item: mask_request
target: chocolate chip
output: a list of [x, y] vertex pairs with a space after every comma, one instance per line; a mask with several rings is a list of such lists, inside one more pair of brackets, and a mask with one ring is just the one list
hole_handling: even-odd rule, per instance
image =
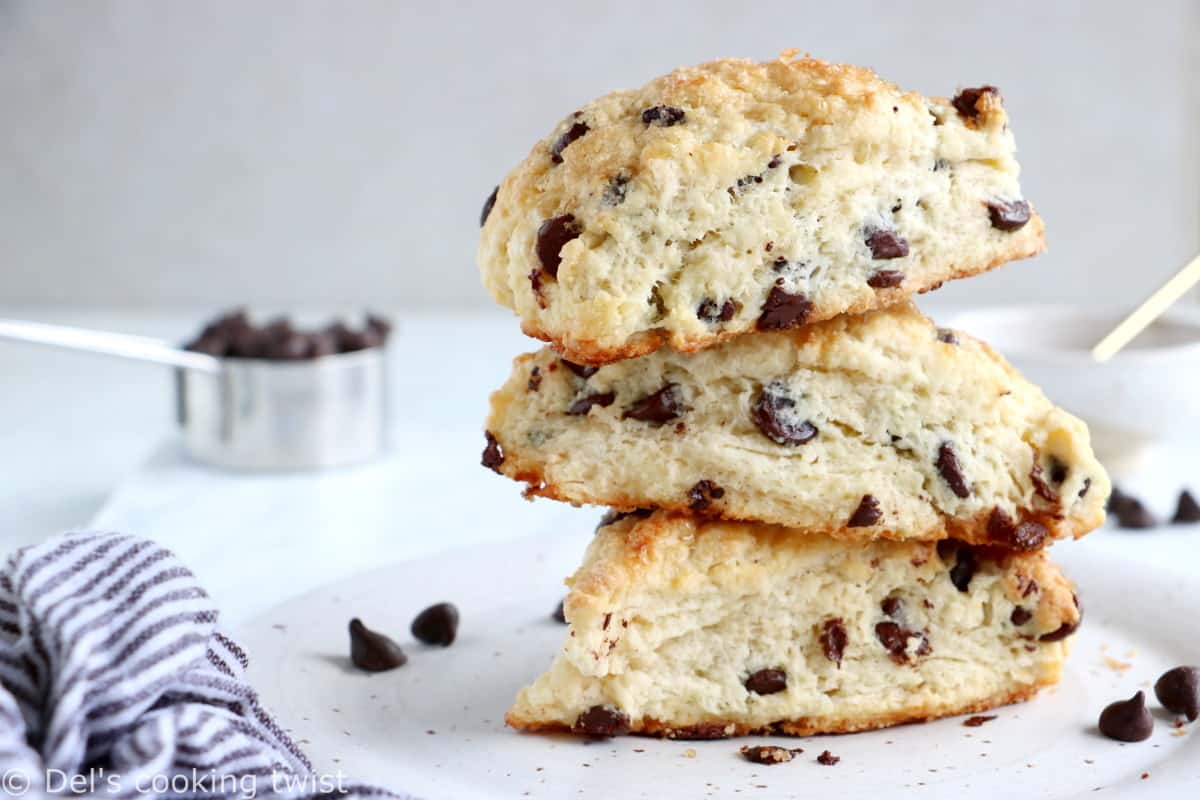
[[550, 152], [552, 162], [560, 165], [563, 161], [561, 154], [571, 143], [588, 133], [590, 129], [586, 122], [581, 121], [577, 121], [572, 124], [570, 128], [558, 137], [551, 146]]
[[758, 746], [742, 746], [739, 751], [743, 757], [754, 763], [765, 765], [772, 765], [791, 761], [795, 755], [804, 751], [800, 748], [789, 749], [773, 745], [760, 745]]
[[664, 105], [658, 105], [644, 110], [641, 115], [642, 122], [647, 125], [655, 125], [661, 127], [670, 127], [685, 121], [685, 112], [681, 109]]
[[795, 401], [782, 384], [776, 382], [765, 387], [754, 404], [751, 411], [752, 420], [764, 435], [777, 444], [789, 446], [797, 446], [809, 442], [818, 435], [818, 429], [810, 422], [801, 418], [795, 410]]
[[959, 114], [966, 119], [975, 119], [980, 115], [980, 110], [977, 106], [980, 98], [986, 95], [994, 95], [996, 99], [1000, 100], [1000, 91], [994, 86], [987, 85], [976, 88], [966, 88], [959, 91], [952, 100], [952, 104]]
[[868, 527], [876, 524], [882, 519], [882, 513], [877, 499], [873, 495], [867, 494], [862, 497], [859, 504], [848, 520], [847, 527], [853, 528], [858, 527]]
[[629, 719], [625, 714], [608, 706], [596, 705], [579, 715], [572, 729], [576, 733], [600, 737], [609, 737], [626, 734], [630, 731]]
[[602, 200], [603, 203], [610, 206], [620, 205], [626, 198], [626, 191], [630, 178], [624, 175], [617, 175], [610, 180], [606, 186]]
[[456, 607], [451, 603], [442, 602], [431, 606], [422, 611], [414, 618], [410, 629], [413, 636], [423, 643], [448, 646], [454, 642], [459, 622], [459, 613]]
[[964, 720], [963, 725], [967, 727], [980, 727], [986, 723], [997, 719], [997, 715], [975, 715]]
[[632, 516], [641, 519], [647, 518], [654, 513], [654, 509], [636, 509], [631, 511], [623, 511], [611, 510], [607, 511], [601, 519], [596, 529], [597, 531], [601, 528]]
[[[1043, 468], [1039, 462], [1035, 460], [1030, 472], [1030, 478], [1034, 486], [1035, 493], [1040, 497], [1050, 503], [1057, 504], [1060, 498], [1057, 492], [1046, 482]], [[1062, 478], [1055, 483], [1061, 484]]]
[[817, 758], [817, 762], [823, 765], [830, 766], [836, 765], [841, 761], [840, 757], [833, 754], [828, 750], [824, 750]]
[[375, 672], [390, 670], [407, 664], [407, 657], [399, 646], [390, 638], [367, 628], [359, 618], [353, 618], [349, 624], [349, 630], [351, 646], [351, 659], [355, 666], [363, 670]]
[[904, 273], [896, 270], [879, 270], [871, 275], [867, 281], [869, 287], [878, 289], [885, 288], [893, 288], [901, 285], [905, 277]]
[[953, 444], [949, 442], [943, 442], [939, 447], [937, 459], [935, 463], [939, 473], [954, 494], [960, 498], [967, 498], [971, 492], [970, 488], [961, 470]]
[[944, 328], [939, 328], [937, 331], [937, 340], [952, 345], [959, 345], [960, 343], [955, 331]]
[[1167, 671], [1155, 683], [1154, 690], [1159, 702], [1170, 712], [1185, 716], [1188, 721], [1195, 721], [1200, 715], [1200, 667], [1190, 666], [1180, 666]]
[[551, 616], [553, 620], [561, 624], [567, 624], [567, 621], [565, 617], [564, 602], [560, 600]]
[[746, 680], [744, 684], [747, 691], [760, 695], [769, 695], [784, 691], [787, 687], [787, 678], [785, 670], [768, 668], [759, 670], [751, 674]]
[[714, 482], [706, 479], [699, 481], [689, 489], [687, 495], [690, 501], [689, 507], [692, 511], [701, 512], [707, 510], [712, 505], [712, 501], [721, 499], [725, 494], [725, 490]]
[[499, 474], [499, 467], [503, 464], [505, 457], [502, 447], [498, 441], [491, 432], [485, 432], [486, 441], [486, 445], [482, 455], [481, 464]]
[[736, 313], [736, 303], [731, 299], [727, 299], [719, 308], [715, 300], [705, 298], [697, 308], [697, 317], [703, 321], [713, 324], [731, 321]]
[[1015, 606], [1010, 616], [1010, 620], [1013, 625], [1019, 627], [1024, 625], [1030, 621], [1033, 617], [1033, 613], [1021, 606]]
[[896, 232], [892, 230], [882, 229], [876, 229], [869, 232], [865, 240], [875, 260], [885, 260], [906, 257], [909, 253], [909, 247], [907, 241]]
[[1128, 700], [1112, 702], [1101, 712], [1098, 722], [1100, 732], [1108, 738], [1125, 742], [1138, 742], [1149, 738], [1153, 731], [1153, 719], [1145, 704], [1144, 692], [1139, 691]]
[[1023, 228], [1029, 221], [1031, 217], [1031, 208], [1028, 202], [1023, 200], [1016, 200], [1012, 201], [990, 201], [986, 203], [992, 227], [1005, 232], [1012, 232]]
[[842, 618], [832, 618], [824, 621], [819, 637], [819, 641], [825, 657], [840, 668], [845, 648], [848, 642], [848, 637]]
[[677, 383], [669, 383], [655, 392], [642, 398], [626, 408], [622, 416], [623, 419], [633, 419], [660, 425], [675, 419], [685, 411], [681, 388]]
[[539, 308], [543, 309], [547, 308], [547, 303], [544, 291], [544, 285], [543, 280], [545, 273], [540, 269], [533, 269], [528, 276], [532, 290]]
[[1200, 505], [1189, 491], [1183, 490], [1180, 494], [1178, 499], [1176, 511], [1172, 517], [1171, 522], [1176, 524], [1200, 522]]
[[1081, 498], [1085, 497], [1090, 489], [1092, 481], [1090, 477], [1084, 479], [1081, 490], [1079, 492], [1077, 497]]
[[774, 169], [779, 167], [782, 163], [782, 154], [776, 154], [768, 161], [767, 166], [768, 169]]
[[527, 383], [527, 391], [534, 392], [539, 391], [542, 380], [539, 366], [535, 366], [531, 369]]
[[1117, 518], [1118, 526], [1125, 529], [1147, 529], [1156, 527], [1158, 523], [1155, 517], [1139, 499], [1127, 496], [1114, 510]]
[[582, 227], [570, 213], [545, 220], [538, 228], [535, 249], [543, 273], [555, 278], [561, 263], [561, 248], [582, 234]]
[[480, 227], [484, 226], [493, 208], [497, 198], [499, 186], [497, 185], [486, 199], [481, 211], [480, 220]]
[[593, 406], [607, 407], [612, 404], [615, 399], [615, 393], [609, 392], [594, 393], [577, 398], [566, 410], [566, 414], [571, 415], [584, 415], [588, 414]]
[[581, 365], [561, 358], [561, 363], [569, 369], [572, 373], [581, 378], [586, 380], [596, 373], [600, 367], [586, 365]]
[[896, 596], [888, 596], [881, 604], [881, 609], [887, 616], [895, 618], [903, 610], [903, 603], [902, 599]]
[[994, 507], [989, 518], [987, 529], [989, 540], [1006, 546], [1017, 551], [1032, 551], [1042, 546], [1049, 534], [1046, 527], [1035, 520], [1027, 520], [1014, 524], [1012, 519], [1002, 508]]
[[949, 576], [952, 583], [960, 592], [966, 592], [975, 573], [976, 567], [976, 561], [974, 552], [971, 547], [955, 540], [948, 539], [937, 542], [937, 550], [939, 557], [946, 563], [952, 556], [956, 561], [949, 571]]
[[1048, 458], [1050, 481], [1055, 485], [1061, 485], [1066, 479], [1069, 473], [1069, 467], [1053, 455]]
[[924, 633], [909, 629], [893, 621], [879, 622], [875, 627], [876, 636], [879, 641], [889, 653], [892, 660], [898, 664], [908, 663], [909, 657], [907, 650], [909, 640], [915, 638], [920, 639], [915, 655], [922, 656], [927, 655], [933, 651]]
[[790, 293], [776, 285], [771, 290], [763, 305], [757, 324], [758, 330], [780, 330], [804, 324], [812, 312], [813, 304], [804, 293]]
[[1078, 599], [1077, 595], [1073, 595], [1074, 603], [1079, 613], [1075, 622], [1064, 622], [1055, 630], [1039, 637], [1039, 641], [1046, 642], [1055, 642], [1060, 641], [1075, 633], [1081, 624], [1083, 619], [1083, 611]]

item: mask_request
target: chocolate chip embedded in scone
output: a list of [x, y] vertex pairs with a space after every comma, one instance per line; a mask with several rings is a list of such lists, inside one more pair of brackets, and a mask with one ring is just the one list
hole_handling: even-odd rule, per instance
[[873, 495], [867, 494], [862, 497], [857, 507], [847, 522], [847, 527], [853, 528], [875, 526], [882, 518], [882, 512], [877, 498]]
[[572, 214], [566, 214], [544, 220], [537, 231], [535, 248], [541, 272], [552, 278], [557, 277], [562, 258], [561, 251], [566, 244], [579, 237], [582, 232], [582, 226]]
[[744, 686], [748, 692], [759, 695], [769, 695], [784, 691], [787, 687], [787, 676], [784, 670], [768, 668], [758, 670], [750, 675], [745, 681]]
[[1032, 215], [1032, 210], [1028, 202], [1021, 200], [1011, 201], [990, 201], [986, 204], [992, 226], [1000, 231], [1011, 232], [1019, 230], [1028, 223]]
[[953, 443], [944, 441], [939, 447], [936, 463], [939, 474], [954, 494], [961, 499], [967, 498], [970, 494], [970, 487], [961, 469]]
[[1048, 535], [1047, 527], [1035, 519], [1028, 519], [1016, 522], [1002, 509], [996, 506], [989, 517], [988, 535], [991, 542], [1016, 550], [1035, 550], [1044, 545]]
[[[908, 664], [913, 656], [925, 656], [931, 653], [932, 649], [926, 636], [923, 632], [910, 629], [896, 622], [890, 620], [877, 623], [875, 627], [875, 633], [879, 642], [889, 653], [893, 661], [898, 664]], [[916, 641], [910, 652], [910, 641]]]
[[692, 511], [700, 512], [707, 511], [712, 505], [714, 500], [719, 500], [725, 496], [725, 490], [714, 482], [707, 480], [700, 480], [688, 491], [689, 507]]
[[868, 233], [865, 241], [873, 259], [880, 260], [887, 260], [905, 257], [909, 254], [909, 246], [907, 240], [902, 237], [894, 230], [876, 229]]
[[498, 193], [499, 187], [497, 185], [486, 199], [481, 211], [480, 220], [480, 227], [484, 226], [495, 204]]
[[585, 711], [576, 719], [572, 731], [590, 736], [606, 738], [626, 734], [630, 729], [628, 716], [617, 709], [603, 705], [595, 705]]
[[685, 121], [686, 113], [681, 109], [663, 105], [657, 105], [644, 110], [641, 115], [642, 123], [648, 126], [671, 127]]
[[555, 140], [550, 149], [550, 153], [551, 161], [556, 164], [560, 164], [563, 162], [562, 153], [571, 143], [585, 135], [590, 129], [587, 123], [580, 120], [577, 120]]
[[867, 281], [868, 286], [878, 289], [899, 287], [903, 283], [904, 275], [902, 272], [895, 270], [879, 270], [872, 274]]
[[796, 408], [796, 400], [784, 383], [775, 381], [763, 388], [751, 410], [753, 422], [766, 437], [777, 444], [789, 446], [803, 445], [818, 436], [818, 429], [808, 420], [802, 417]]
[[500, 474], [500, 467], [504, 462], [505, 458], [503, 450], [499, 442], [490, 431], [485, 431], [486, 444], [481, 459], [481, 464], [486, 467]]
[[952, 100], [952, 105], [961, 117], [969, 121], [977, 120], [986, 107], [992, 105], [998, 106], [1003, 102], [999, 89], [990, 85], [985, 85], [977, 88], [965, 88], [959, 91]]
[[684, 412], [683, 393], [678, 383], [669, 383], [656, 391], [636, 401], [624, 410], [623, 419], [634, 419], [660, 425], [673, 420], [680, 416]]
[[781, 330], [802, 325], [807, 321], [812, 309], [812, 304], [807, 295], [801, 292], [792, 293], [775, 284], [771, 289], [763, 305], [756, 325], [759, 331]]
[[849, 641], [844, 622], [841, 618], [826, 619], [821, 626], [819, 639], [823, 653], [828, 660], [834, 663], [840, 668], [846, 646]]
[[573, 416], [586, 416], [593, 407], [607, 407], [615, 401], [615, 392], [593, 392], [578, 397], [567, 407], [565, 414]]

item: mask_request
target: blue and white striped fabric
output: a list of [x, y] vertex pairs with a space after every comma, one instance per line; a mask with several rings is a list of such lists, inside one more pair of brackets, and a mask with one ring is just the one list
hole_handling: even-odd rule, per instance
[[73, 534], [17, 551], [0, 570], [0, 795], [37, 797], [62, 794], [122, 797], [284, 797], [397, 796], [383, 790], [349, 784], [334, 776], [316, 776], [306, 756], [263, 708], [255, 691], [241, 679], [249, 661], [239, 646], [217, 630], [218, 611], [193, 576], [169, 551], [148, 540], [116, 534]]

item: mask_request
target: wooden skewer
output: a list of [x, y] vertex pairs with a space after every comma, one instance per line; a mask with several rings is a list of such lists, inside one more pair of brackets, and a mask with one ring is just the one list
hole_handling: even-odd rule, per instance
[[1165, 283], [1093, 347], [1092, 355], [1095, 360], [1102, 363], [1110, 359], [1145, 329], [1190, 289], [1200, 281], [1200, 255], [1198, 255]]

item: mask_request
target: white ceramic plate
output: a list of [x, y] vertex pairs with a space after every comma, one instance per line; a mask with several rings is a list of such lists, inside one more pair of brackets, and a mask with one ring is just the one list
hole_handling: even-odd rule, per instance
[[[1028, 703], [997, 710], [998, 718], [978, 728], [964, 728], [962, 717], [862, 734], [776, 741], [805, 751], [791, 763], [765, 767], [744, 761], [736, 752], [746, 740], [683, 742], [630, 737], [592, 743], [565, 736], [521, 735], [503, 727], [503, 715], [516, 690], [546, 667], [567, 629], [549, 618], [562, 593], [561, 578], [575, 568], [586, 541], [576, 535], [528, 539], [389, 566], [306, 594], [257, 618], [238, 632], [252, 659], [250, 679], [322, 769], [434, 799], [515, 798], [611, 798], [798, 797], [879, 798], [913, 793], [925, 798], [1195, 797], [1200, 787], [1200, 721], [1178, 733], [1153, 699], [1151, 684], [1165, 668], [1200, 661], [1195, 623], [1200, 617], [1200, 594], [1178, 578], [1089, 553], [1085, 542], [1055, 549], [1079, 586], [1087, 617], [1062, 684]], [[1158, 717], [1153, 738], [1138, 744], [1120, 744], [1101, 737], [1095, 729], [1096, 716], [1108, 701], [1129, 696], [1139, 688], [1146, 690]], [[354, 615], [404, 643], [409, 665], [387, 673], [363, 674], [349, 665], [347, 623]], [[457, 643], [446, 649], [419, 645], [408, 634], [409, 621], [424, 606], [446, 599], [457, 604], [463, 617]], [[813, 759], [826, 748], [842, 758], [837, 766], [820, 766]]]

